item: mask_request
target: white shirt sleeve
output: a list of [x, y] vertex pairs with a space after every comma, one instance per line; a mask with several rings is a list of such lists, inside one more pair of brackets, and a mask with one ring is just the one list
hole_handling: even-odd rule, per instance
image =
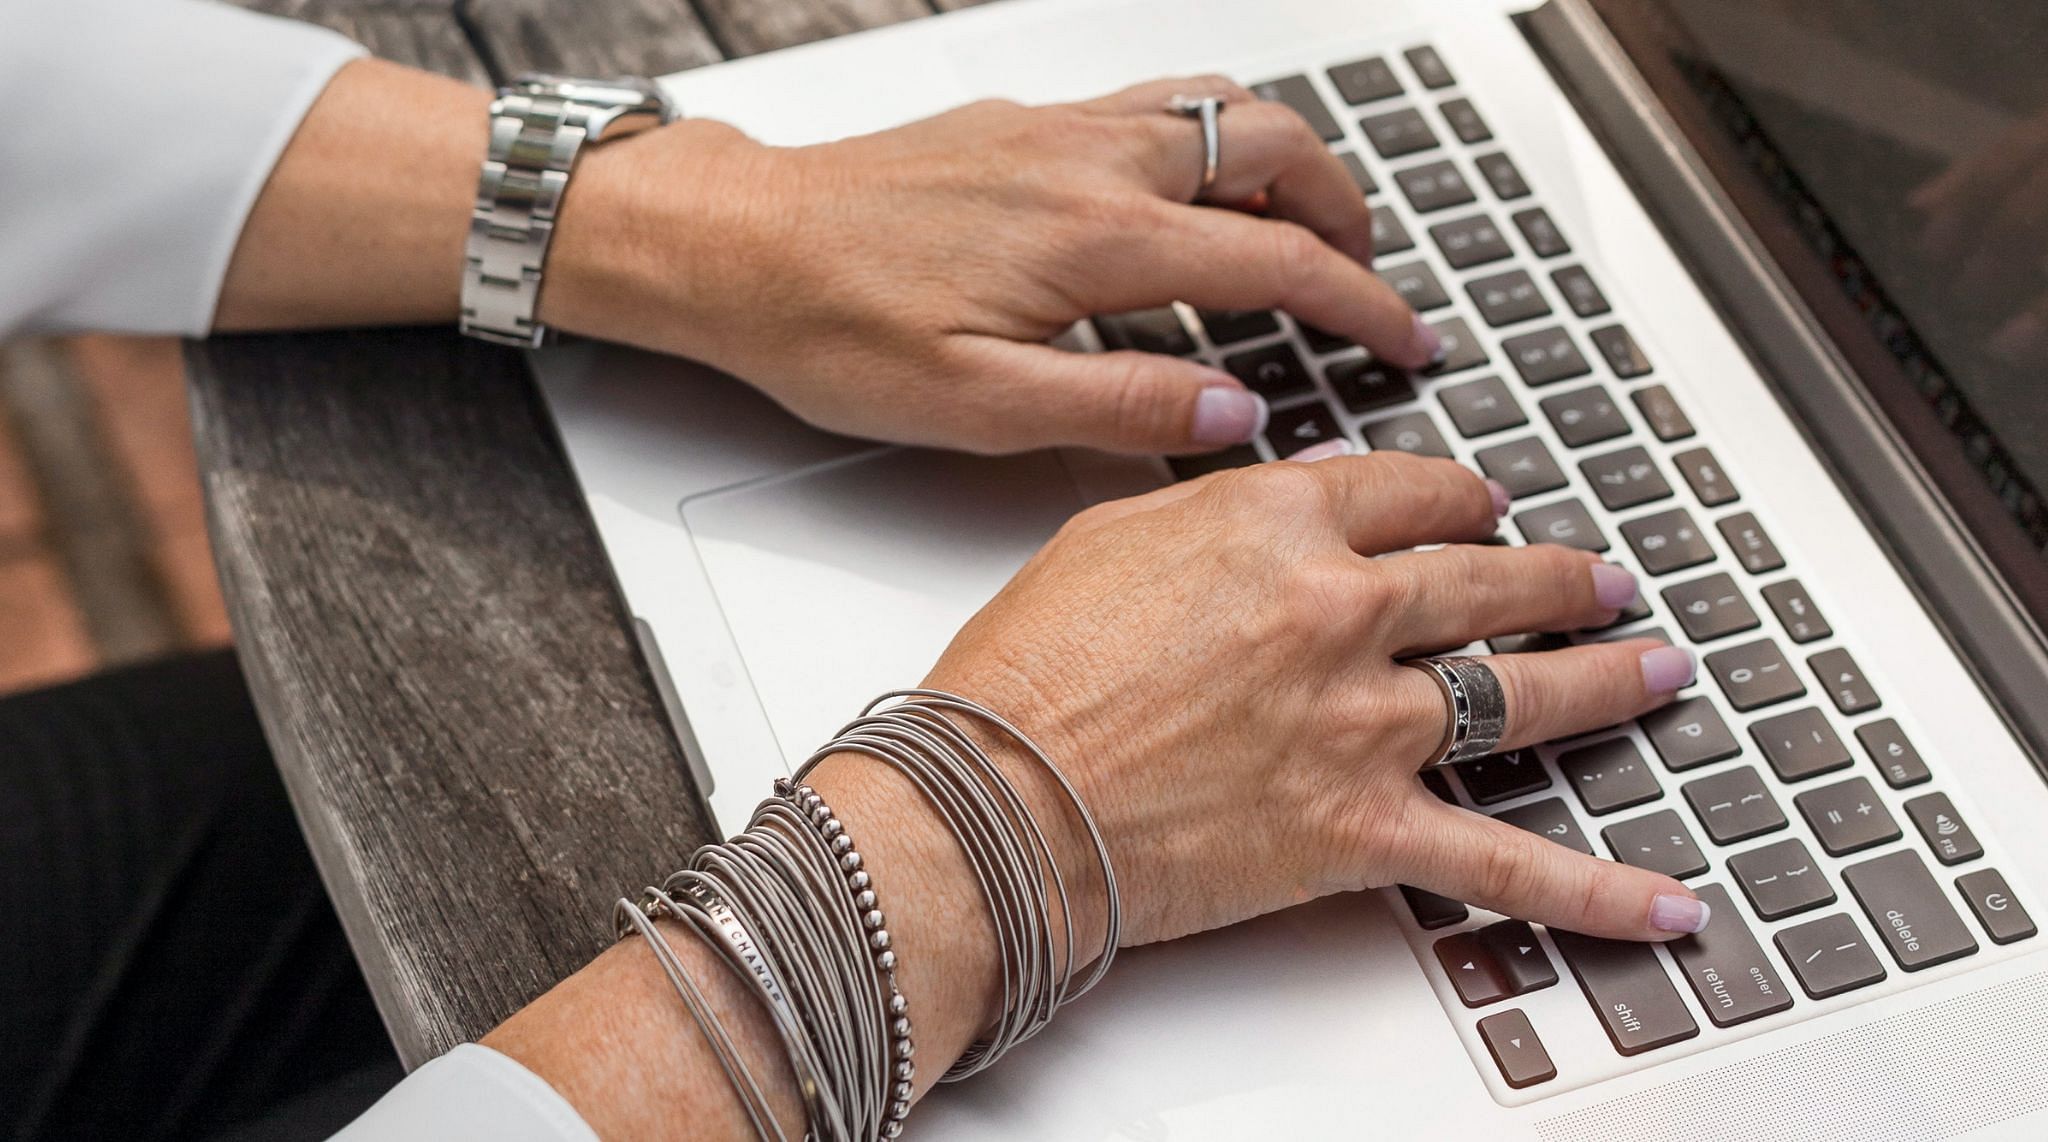
[[259, 15], [204, 0], [0, 0], [0, 101], [8, 121], [0, 133], [0, 337], [16, 330], [55, 332], [94, 330], [202, 335], [209, 329], [221, 284], [247, 214], [299, 122], [337, 69], [364, 50], [340, 34], [299, 22]]
[[420, 1067], [334, 1138], [334, 1142], [595, 1142], [598, 1137], [553, 1087], [509, 1057], [477, 1044], [464, 1044]]

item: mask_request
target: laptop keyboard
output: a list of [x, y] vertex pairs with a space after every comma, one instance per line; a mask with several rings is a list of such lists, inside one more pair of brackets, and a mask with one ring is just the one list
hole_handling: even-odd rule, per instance
[[1615, 305], [1619, 289], [1575, 249], [1477, 105], [1433, 47], [1422, 46], [1255, 84], [1254, 92], [1297, 109], [1341, 157], [1372, 205], [1379, 273], [1438, 330], [1449, 352], [1440, 365], [1414, 373], [1382, 365], [1348, 342], [1271, 312], [1199, 312], [1180, 306], [1095, 319], [1104, 345], [1213, 359], [1274, 405], [1264, 440], [1216, 454], [1168, 461], [1180, 479], [1287, 455], [1328, 440], [1461, 459], [1504, 484], [1514, 500], [1503, 542], [1559, 542], [1636, 565], [1645, 600], [1607, 631], [1491, 639], [1492, 652], [1539, 650], [1576, 641], [1653, 635], [1698, 648], [1702, 680], [1677, 702], [1617, 731], [1469, 762], [1423, 779], [1436, 794], [1562, 844], [1682, 878], [1713, 906], [1708, 930], [1661, 947], [1532, 929], [1404, 885], [1401, 906], [1429, 936], [1423, 968], [1448, 984], [1446, 1014], [1470, 1028], [1475, 1062], [1509, 1088], [1568, 1087], [1542, 1041], [1560, 1008], [1513, 1002], [1571, 978], [1618, 1056], [1649, 1064], [1702, 1029], [1797, 1017], [1816, 1002], [1980, 952], [1980, 937], [1997, 945], [2033, 938], [2036, 928], [1933, 771], [1756, 513]]

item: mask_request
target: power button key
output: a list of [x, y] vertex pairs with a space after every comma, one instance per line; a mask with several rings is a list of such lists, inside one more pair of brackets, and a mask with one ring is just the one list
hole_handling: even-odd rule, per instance
[[2003, 945], [2036, 935], [2036, 927], [2010, 890], [2003, 876], [1994, 869], [1983, 869], [1957, 878], [1956, 885], [1994, 943]]

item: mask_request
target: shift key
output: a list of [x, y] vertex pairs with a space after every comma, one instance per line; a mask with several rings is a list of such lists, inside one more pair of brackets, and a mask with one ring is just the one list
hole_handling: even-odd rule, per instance
[[1726, 889], [1717, 883], [1699, 887], [1695, 893], [1711, 907], [1711, 919], [1705, 931], [1673, 941], [1667, 945], [1711, 1020], [1719, 1027], [1732, 1026], [1788, 1008], [1793, 997], [1749, 929]]
[[1699, 1030], [1652, 948], [1643, 943], [1602, 939], [1551, 929], [1551, 935], [1620, 1055], [1632, 1056], [1696, 1036]]

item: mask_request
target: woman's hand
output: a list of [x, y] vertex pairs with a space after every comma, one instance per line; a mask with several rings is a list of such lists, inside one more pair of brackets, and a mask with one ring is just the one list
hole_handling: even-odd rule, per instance
[[[1576, 630], [1608, 623], [1637, 593], [1631, 574], [1572, 548], [1478, 546], [1495, 529], [1500, 499], [1481, 479], [1450, 461], [1382, 453], [1241, 469], [1091, 509], [1075, 518], [957, 638], [927, 682], [978, 698], [1012, 718], [1064, 766], [1107, 836], [1121, 889], [1127, 944], [1148, 942], [1217, 927], [1330, 893], [1404, 882], [1505, 914], [1590, 934], [1629, 939], [1665, 939], [1700, 927], [1706, 907], [1674, 879], [1579, 853], [1432, 797], [1415, 774], [1445, 733], [1446, 705], [1431, 679], [1398, 659], [1507, 633]], [[1508, 698], [1505, 750], [1614, 725], [1661, 705], [1694, 677], [1690, 651], [1637, 640], [1490, 658]], [[1073, 837], [1069, 884], [1096, 885], [1085, 846]]]
[[[1135, 352], [1076, 355], [1043, 343], [1082, 317], [1182, 302], [1213, 309], [1277, 308], [1364, 345], [1394, 365], [1421, 366], [1436, 352], [1437, 339], [1390, 287], [1371, 274], [1371, 215], [1356, 185], [1297, 114], [1217, 77], [1158, 81], [1085, 103], [1033, 108], [988, 101], [881, 134], [797, 149], [766, 148], [713, 121], [689, 121], [589, 151], [562, 208], [540, 317], [565, 329], [698, 358], [754, 383], [801, 417], [828, 429], [898, 441], [1000, 453], [1065, 443], [1136, 452], [1200, 452], [1251, 439], [1264, 424], [1264, 402], [1229, 375], [1188, 360]], [[1223, 95], [1220, 178], [1208, 200], [1262, 206], [1266, 215], [1192, 204], [1202, 176], [1201, 127], [1164, 109], [1173, 94]]]

